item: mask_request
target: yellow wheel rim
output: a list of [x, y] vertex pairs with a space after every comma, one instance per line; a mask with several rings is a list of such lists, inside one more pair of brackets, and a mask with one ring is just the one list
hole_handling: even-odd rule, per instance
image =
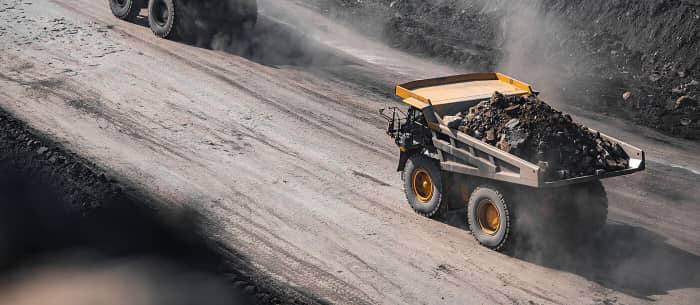
[[500, 227], [500, 214], [497, 207], [492, 201], [488, 199], [484, 199], [479, 203], [477, 211], [477, 218], [481, 229], [483, 233], [490, 235], [495, 235], [498, 231]]
[[419, 201], [426, 203], [432, 199], [433, 195], [433, 183], [432, 178], [429, 173], [426, 169], [421, 167], [416, 169], [413, 173], [411, 178], [413, 191]]

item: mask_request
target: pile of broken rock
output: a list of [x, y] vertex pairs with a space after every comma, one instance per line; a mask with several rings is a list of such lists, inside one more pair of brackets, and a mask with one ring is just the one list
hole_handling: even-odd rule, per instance
[[600, 175], [604, 173], [629, 168], [629, 158], [620, 145], [607, 140], [598, 133], [574, 122], [570, 116], [554, 109], [534, 95], [518, 96], [505, 96], [495, 91], [490, 100], [482, 102], [469, 109], [466, 114], [458, 113], [453, 116], [444, 116], [444, 122], [449, 127], [458, 130], [507, 152], [538, 165], [545, 170], [545, 179], [549, 181], [592, 175]]

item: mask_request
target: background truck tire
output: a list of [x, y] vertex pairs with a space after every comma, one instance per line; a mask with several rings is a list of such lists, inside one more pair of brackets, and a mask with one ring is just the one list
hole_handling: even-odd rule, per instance
[[415, 212], [424, 216], [433, 218], [441, 216], [443, 210], [444, 211], [443, 203], [444, 203], [442, 175], [439, 165], [436, 160], [427, 157], [419, 154], [415, 154], [409, 158], [403, 171], [404, 188], [407, 200]]
[[183, 19], [184, 15], [178, 7], [179, 1], [173, 0], [150, 0], [148, 6], [148, 15], [150, 27], [155, 35], [162, 38], [176, 38], [180, 26], [186, 21], [180, 19]]
[[135, 19], [139, 14], [142, 8], [144, 8], [147, 0], [109, 0], [110, 8], [114, 16], [120, 19], [130, 21]]
[[473, 235], [480, 244], [494, 250], [500, 250], [504, 248], [511, 238], [512, 223], [512, 216], [504, 196], [498, 189], [490, 185], [483, 185], [476, 188], [469, 198], [467, 210], [467, 215], [469, 227]]

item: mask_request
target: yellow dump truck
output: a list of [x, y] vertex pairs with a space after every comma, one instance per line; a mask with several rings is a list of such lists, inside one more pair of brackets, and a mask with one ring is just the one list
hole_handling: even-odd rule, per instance
[[388, 133], [395, 141], [400, 151], [398, 171], [402, 172], [406, 196], [410, 205], [417, 213], [429, 217], [437, 217], [452, 208], [467, 207], [467, 218], [471, 232], [482, 245], [497, 250], [504, 249], [509, 243], [516, 227], [515, 222], [518, 211], [546, 206], [550, 209], [572, 211], [577, 202], [579, 207], [576, 217], [593, 230], [604, 226], [607, 215], [607, 196], [599, 179], [623, 175], [643, 170], [645, 166], [644, 152], [636, 147], [605, 135], [600, 136], [620, 147], [629, 158], [629, 162], [625, 169], [552, 181], [545, 179], [545, 169], [456, 129], [449, 127], [442, 119], [490, 99], [495, 91], [507, 96], [526, 96], [539, 94], [529, 85], [499, 73], [478, 73], [415, 81], [397, 86], [396, 93], [409, 107], [406, 113], [399, 108], [384, 109], [380, 112], [389, 122]]

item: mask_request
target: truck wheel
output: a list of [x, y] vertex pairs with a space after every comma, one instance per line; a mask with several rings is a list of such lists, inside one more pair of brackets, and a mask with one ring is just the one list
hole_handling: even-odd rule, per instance
[[404, 188], [407, 200], [415, 212], [426, 217], [439, 217], [443, 209], [443, 188], [441, 171], [438, 164], [435, 160], [422, 155], [417, 154], [410, 157], [407, 162], [403, 172]]
[[512, 224], [510, 212], [504, 196], [495, 187], [488, 185], [483, 185], [476, 188], [469, 198], [468, 205], [467, 215], [469, 227], [473, 235], [480, 244], [494, 250], [501, 250], [508, 242]]
[[148, 7], [148, 15], [150, 27], [155, 35], [162, 38], [174, 38], [176, 31], [176, 27], [181, 18], [180, 13], [176, 14], [176, 4], [180, 4], [173, 0], [150, 0]]
[[576, 208], [578, 219], [577, 223], [579, 228], [583, 231], [590, 233], [597, 233], [604, 227], [607, 219], [608, 209], [608, 203], [607, 194], [604, 187], [600, 181], [593, 182], [572, 186], [571, 193], [573, 202]]
[[140, 11], [145, 5], [144, 0], [109, 0], [111, 10], [114, 16], [120, 19], [130, 21], [135, 19], [139, 15]]

